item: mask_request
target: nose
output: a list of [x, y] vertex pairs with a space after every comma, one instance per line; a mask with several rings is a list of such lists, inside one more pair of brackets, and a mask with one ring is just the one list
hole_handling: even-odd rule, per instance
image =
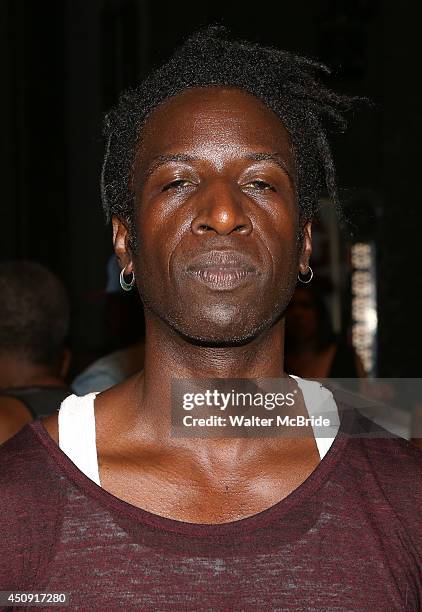
[[234, 187], [219, 181], [209, 185], [198, 197], [197, 213], [191, 225], [192, 232], [197, 235], [202, 235], [208, 232], [213, 232], [219, 235], [228, 235], [234, 232], [245, 235], [249, 235], [252, 230], [252, 223], [242, 204], [242, 198], [243, 194]]

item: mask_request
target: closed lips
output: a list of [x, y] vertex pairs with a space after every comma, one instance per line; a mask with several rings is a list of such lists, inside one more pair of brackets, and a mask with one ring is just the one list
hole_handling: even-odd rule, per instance
[[239, 285], [251, 275], [257, 273], [256, 269], [251, 263], [248, 258], [242, 255], [224, 252], [211, 252], [198, 257], [187, 267], [187, 272], [206, 284], [216, 289], [232, 289]]
[[187, 268], [187, 272], [195, 272], [208, 269], [221, 270], [226, 272], [230, 270], [235, 271], [243, 271], [247, 273], [257, 272], [255, 267], [248, 257], [243, 254], [223, 251], [210, 251], [210, 252], [202, 254], [193, 259]]

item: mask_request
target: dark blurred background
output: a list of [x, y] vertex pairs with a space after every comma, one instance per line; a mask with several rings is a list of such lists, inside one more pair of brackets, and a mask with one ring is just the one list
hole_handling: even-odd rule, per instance
[[341, 325], [345, 333], [352, 321], [350, 253], [355, 242], [375, 246], [372, 269], [376, 282], [376, 373], [380, 376], [410, 377], [422, 375], [419, 354], [422, 299], [420, 276], [420, 228], [422, 213], [419, 190], [422, 92], [420, 84], [419, 17], [391, 0], [322, 0], [268, 3], [198, 3], [197, 8], [183, 3], [162, 3], [140, 0], [0, 0], [2, 94], [0, 98], [2, 123], [1, 154], [1, 260], [27, 258], [46, 264], [63, 279], [70, 291], [73, 310], [71, 342], [74, 356], [74, 374], [97, 356], [114, 347], [109, 337], [104, 304], [107, 261], [111, 253], [110, 229], [105, 226], [100, 205], [99, 177], [103, 151], [101, 124], [103, 113], [116, 102], [119, 93], [163, 60], [193, 29], [211, 22], [225, 23], [235, 35], [320, 59], [335, 69], [331, 84], [341, 92], [371, 97], [375, 108], [362, 110], [352, 115], [348, 133], [333, 142], [344, 201], [351, 223], [341, 230], [339, 247], [333, 253], [343, 261], [337, 269], [341, 300]]

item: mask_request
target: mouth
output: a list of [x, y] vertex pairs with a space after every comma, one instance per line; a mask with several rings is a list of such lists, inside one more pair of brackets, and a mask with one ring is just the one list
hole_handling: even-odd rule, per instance
[[226, 291], [235, 289], [248, 283], [258, 273], [256, 268], [244, 254], [225, 251], [212, 251], [196, 258], [188, 267], [186, 271], [190, 277], [214, 290], [221, 291]]

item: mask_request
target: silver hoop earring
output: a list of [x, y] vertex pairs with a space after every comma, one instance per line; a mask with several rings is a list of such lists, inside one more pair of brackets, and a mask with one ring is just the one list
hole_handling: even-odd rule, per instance
[[308, 279], [304, 280], [302, 279], [300, 272], [298, 275], [298, 279], [301, 283], [306, 284], [310, 283], [313, 277], [313, 272], [312, 268], [308, 265], [308, 271], [310, 275]]
[[123, 268], [120, 273], [120, 282], [121, 288], [125, 291], [130, 291], [133, 287], [135, 284], [135, 275], [133, 271], [132, 273], [132, 277], [130, 283], [127, 283], [124, 278], [124, 274], [125, 268]]

